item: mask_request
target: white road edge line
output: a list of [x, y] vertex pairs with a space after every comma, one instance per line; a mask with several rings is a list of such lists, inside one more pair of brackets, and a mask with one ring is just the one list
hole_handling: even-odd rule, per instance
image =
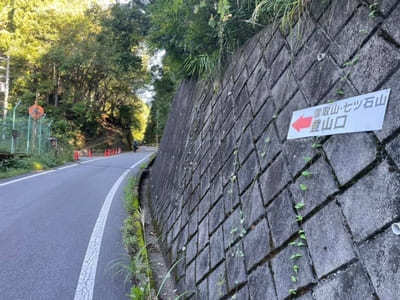
[[73, 165], [69, 165], [64, 167], [57, 168], [57, 170], [62, 170], [74, 167], [78, 166], [80, 164], [71, 164]]
[[94, 287], [99, 255], [104, 231], [106, 223], [113, 199], [120, 185], [131, 170], [151, 156], [151, 154], [134, 164], [119, 177], [110, 190], [106, 197], [97, 219], [91, 235], [85, 257], [83, 261], [79, 278], [75, 293], [74, 300], [92, 300], [93, 298]]
[[110, 157], [100, 157], [102, 158], [98, 158], [90, 160], [85, 161], [80, 163], [81, 164], [85, 164], [100, 160], [107, 159], [108, 158], [112, 158]]
[[9, 181], [2, 183], [0, 183], [0, 187], [4, 186], [18, 182], [28, 179], [40, 176], [51, 173], [55, 172], [57, 170], [50, 170], [48, 171], [47, 171], [32, 175], [24, 177]]

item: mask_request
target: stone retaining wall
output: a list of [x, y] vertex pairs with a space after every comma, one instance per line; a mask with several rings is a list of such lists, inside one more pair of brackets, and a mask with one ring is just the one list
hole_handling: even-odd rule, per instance
[[[400, 300], [400, 238], [392, 233], [391, 224], [400, 221], [400, 1], [382, 0], [377, 7], [365, 1], [350, 0], [321, 1], [313, 0], [303, 17], [288, 34], [269, 26], [249, 41], [233, 58], [220, 86], [202, 82], [183, 82], [176, 96], [152, 173], [152, 211], [171, 266], [177, 262], [174, 269], [179, 293], [194, 291], [193, 299], [284, 299], [290, 297], [305, 300], [369, 299]], [[392, 89], [383, 131], [340, 135], [316, 139], [286, 140], [291, 113], [295, 110], [385, 88]]]

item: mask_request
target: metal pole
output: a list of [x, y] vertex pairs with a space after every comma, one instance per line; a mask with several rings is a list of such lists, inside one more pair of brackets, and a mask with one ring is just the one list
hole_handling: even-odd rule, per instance
[[38, 152], [40, 156], [41, 153], [41, 148], [42, 132], [42, 121], [45, 119], [46, 115], [44, 115], [43, 118], [40, 119], [39, 124], [39, 147]]
[[49, 153], [49, 149], [51, 148], [51, 145], [49, 144], [51, 136], [51, 128], [53, 121], [52, 119], [48, 124], [48, 132], [46, 147], [47, 145], [47, 150]]
[[5, 120], [7, 116], [8, 106], [9, 90], [9, 86], [10, 68], [10, 58], [7, 54], [6, 63], [6, 74], [5, 91], [4, 95], [3, 114], [3, 120]]
[[15, 124], [15, 115], [17, 107], [20, 105], [21, 101], [22, 100], [19, 100], [16, 105], [13, 109], [12, 127], [12, 131], [11, 148], [11, 153], [14, 154], [15, 152], [15, 140], [14, 142], [15, 138], [14, 136]]
[[28, 125], [27, 140], [27, 145], [26, 154], [29, 154], [30, 142], [31, 125], [31, 118], [32, 117], [28, 116]]

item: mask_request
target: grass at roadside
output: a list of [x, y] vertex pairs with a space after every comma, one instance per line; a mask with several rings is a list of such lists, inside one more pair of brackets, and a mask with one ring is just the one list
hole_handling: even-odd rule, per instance
[[143, 217], [140, 208], [138, 190], [138, 177], [130, 177], [125, 190], [125, 208], [128, 213], [128, 217], [125, 219], [123, 227], [123, 237], [124, 245], [131, 259], [130, 260], [130, 265], [124, 268], [128, 270], [127, 279], [133, 284], [130, 292], [130, 298], [133, 300], [144, 300], [155, 299], [151, 281], [151, 271], [147, 251], [143, 229]]
[[69, 151], [56, 156], [51, 154], [47, 154], [40, 156], [36, 156], [20, 158], [9, 159], [0, 161], [0, 179], [3, 179], [21, 175], [32, 172], [45, 170], [56, 167], [72, 160], [72, 155]]

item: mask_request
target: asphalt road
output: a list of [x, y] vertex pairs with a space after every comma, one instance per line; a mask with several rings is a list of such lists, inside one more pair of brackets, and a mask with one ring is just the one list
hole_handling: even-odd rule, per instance
[[121, 226], [126, 215], [123, 206], [123, 188], [129, 175], [137, 172], [144, 161], [151, 156], [151, 151], [140, 151], [136, 153], [123, 154], [105, 159], [99, 159], [56, 169], [39, 175], [32, 175], [0, 182], [0, 299], [12, 300], [17, 299], [73, 299], [77, 300], [86, 299], [127, 299], [130, 284], [125, 284], [123, 276], [116, 275], [118, 266], [128, 261], [122, 245]]

